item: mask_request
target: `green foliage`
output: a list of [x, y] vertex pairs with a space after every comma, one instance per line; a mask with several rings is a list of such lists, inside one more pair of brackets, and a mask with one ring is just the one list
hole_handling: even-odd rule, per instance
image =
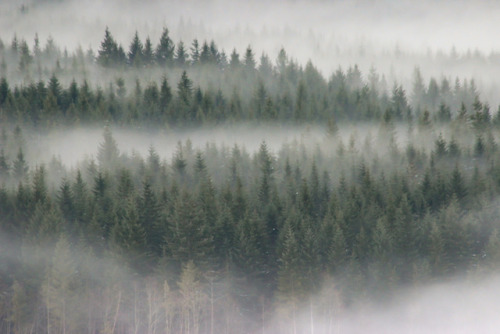
[[[275, 66], [264, 53], [258, 64], [251, 46], [240, 56], [235, 48], [229, 57], [212, 42], [194, 40], [189, 48], [172, 40], [166, 27], [156, 48], [147, 37], [143, 46], [136, 31], [126, 55], [107, 28], [96, 59], [82, 63], [111, 82], [102, 88], [94, 81], [68, 81], [70, 70], [48, 71], [41, 80], [16, 85], [0, 78], [0, 118], [9, 126], [0, 136], [0, 233], [9, 233], [9, 247], [0, 246], [23, 264], [0, 262], [0, 311], [10, 307], [8, 319], [0, 313], [0, 329], [10, 328], [10, 332], [71, 333], [87, 332], [106, 333], [205, 332], [215, 324], [235, 332], [242, 328], [240, 314], [260, 315], [265, 321], [275, 309], [294, 321], [301, 306], [326, 283], [330, 310], [373, 293], [380, 297], [405, 284], [416, 284], [440, 277], [499, 268], [498, 208], [493, 200], [500, 192], [500, 172], [497, 141], [500, 113], [491, 118], [488, 102], [480, 100], [473, 84], [451, 90], [446, 78], [440, 83], [431, 77], [427, 88], [417, 68], [409, 102], [404, 86], [396, 83], [388, 93], [373, 68], [365, 82], [359, 67], [340, 68], [326, 80], [310, 61], [304, 68], [280, 49]], [[165, 129], [245, 122], [321, 126], [323, 136], [316, 149], [308, 146], [309, 130], [300, 141], [288, 143], [275, 152], [263, 141], [254, 155], [237, 146], [231, 149], [210, 143], [203, 148], [179, 142], [171, 159], [161, 160], [166, 148], [150, 146], [146, 157], [121, 152], [110, 128], [129, 125]], [[105, 125], [95, 161], [88, 158], [74, 167], [61, 166], [57, 170], [34, 163], [37, 147], [31, 144], [37, 133], [79, 123]], [[17, 53], [16, 65], [28, 78], [40, 51], [31, 53], [25, 41], [15, 41], [11, 48]], [[347, 142], [345, 132], [363, 121], [375, 123], [376, 138], [353, 133]], [[402, 136], [409, 139], [405, 149], [399, 148]], [[134, 80], [138, 69], [146, 75]], [[319, 308], [310, 301], [311, 314]], [[412, 127], [418, 116], [418, 132]], [[250, 325], [246, 332], [258, 331]]]

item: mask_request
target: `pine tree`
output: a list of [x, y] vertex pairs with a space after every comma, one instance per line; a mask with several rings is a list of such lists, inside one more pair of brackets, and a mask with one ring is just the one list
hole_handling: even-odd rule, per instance
[[455, 167], [452, 173], [451, 179], [450, 182], [450, 189], [459, 201], [463, 200], [467, 194], [467, 189], [465, 183], [465, 182], [460, 171], [457, 164]]
[[144, 54], [143, 45], [139, 38], [138, 33], [137, 31], [136, 31], [133, 39], [130, 45], [128, 55], [128, 64], [135, 67], [140, 67], [143, 65], [144, 61]]
[[269, 240], [265, 223], [259, 216], [256, 211], [252, 210], [239, 223], [236, 229], [236, 236], [235, 263], [244, 273], [249, 279], [257, 279], [261, 280], [265, 278], [269, 272], [267, 264], [267, 255], [269, 251]]
[[47, 203], [48, 199], [48, 192], [46, 182], [46, 177], [45, 168], [42, 164], [42, 166], [35, 168], [33, 176], [33, 192], [32, 192], [34, 204], [39, 204], [43, 205]]
[[187, 74], [186, 71], [183, 71], [179, 82], [177, 86], [178, 90], [178, 97], [182, 108], [184, 108], [183, 112], [188, 121], [192, 121], [194, 119], [191, 117], [189, 117], [188, 110], [185, 110], [191, 105], [192, 101], [192, 96], [193, 92], [192, 83]]
[[15, 180], [20, 180], [24, 179], [24, 178], [28, 172], [28, 166], [24, 158], [23, 150], [20, 147], [17, 153], [16, 161], [15, 159], [14, 161], [12, 170], [13, 176], [17, 179]]
[[143, 61], [146, 66], [150, 66], [154, 64], [154, 53], [151, 41], [149, 37], [147, 37], [144, 45], [143, 56]]
[[[160, 40], [155, 52], [156, 58], [158, 65], [163, 66], [171, 66], [174, 60], [175, 46], [173, 42], [169, 36], [169, 30], [165, 27], [160, 38]], [[184, 60], [182, 63], [186, 62], [185, 61], [185, 56], [183, 56]]]
[[131, 269], [138, 273], [144, 272], [150, 265], [149, 260], [150, 254], [148, 250], [147, 243], [146, 232], [143, 226], [141, 225], [140, 220], [135, 203], [131, 199], [125, 203], [125, 209], [123, 217], [116, 221], [111, 231], [111, 239], [115, 245], [119, 248], [117, 251], [127, 263]]
[[197, 39], [194, 39], [192, 43], [191, 50], [191, 63], [192, 65], [196, 65], [199, 64], [200, 58], [200, 54], [199, 43]]
[[29, 68], [33, 61], [33, 58], [29, 49], [29, 47], [26, 41], [22, 40], [20, 45], [19, 54], [20, 55], [19, 62], [19, 68], [21, 72], [25, 72], [29, 70]]
[[160, 207], [155, 193], [152, 188], [152, 185], [147, 178], [143, 183], [143, 188], [141, 196], [138, 203], [138, 211], [139, 223], [145, 231], [146, 244], [148, 245], [148, 248], [153, 254], [160, 255], [163, 248], [163, 240], [162, 236], [164, 236], [166, 232], [161, 225]]
[[160, 90], [160, 99], [159, 103], [161, 115], [164, 117], [168, 117], [171, 122], [171, 115], [167, 115], [168, 108], [172, 99], [172, 93], [171, 88], [168, 83], [167, 79], [164, 75], [161, 85]]
[[10, 167], [6, 156], [3, 148], [1, 149], [0, 150], [0, 181], [5, 181], [8, 177], [10, 173]]
[[63, 179], [62, 184], [61, 184], [57, 198], [59, 207], [63, 216], [66, 221], [66, 224], [69, 230], [69, 235], [75, 235], [71, 232], [74, 232], [74, 223], [75, 219], [74, 212], [75, 214], [74, 200], [72, 191], [70, 183], [67, 179]]
[[48, 91], [54, 96], [56, 100], [58, 106], [62, 101], [62, 88], [60, 83], [57, 77], [53, 74], [50, 79], [49, 82], [48, 87]]
[[180, 41], [177, 46], [177, 48], [175, 54], [175, 64], [179, 67], [184, 68], [188, 60], [188, 55], [186, 50], [182, 41]]
[[5, 77], [1, 76], [3, 77], [0, 80], [0, 106], [4, 106], [4, 105], [6, 102], [8, 97], [11, 93], [10, 90], [9, 85]]
[[330, 269], [332, 273], [338, 273], [342, 271], [347, 262], [348, 258], [348, 251], [346, 242], [342, 228], [341, 223], [337, 221], [338, 222], [333, 222], [333, 233], [327, 253], [327, 262]]
[[186, 175], [186, 173], [187, 161], [185, 160], [182, 145], [179, 141], [173, 160], [172, 165], [172, 166], [179, 177], [180, 177], [181, 181], [185, 179]]
[[273, 170], [272, 161], [272, 157], [269, 152], [267, 146], [266, 142], [262, 142], [259, 150], [258, 157], [258, 161], [261, 174], [259, 185], [259, 191], [258, 189], [259, 199], [262, 204], [266, 205], [269, 203], [270, 197], [271, 186]]
[[210, 232], [209, 227], [205, 225], [202, 218], [201, 209], [194, 199], [187, 193], [187, 192], [183, 192], [175, 204], [173, 215], [169, 222], [169, 236], [166, 241], [169, 252], [178, 263], [185, 263], [190, 260], [199, 265], [205, 265], [213, 254], [214, 247], [213, 242], [213, 237]]
[[203, 43], [199, 57], [199, 60], [200, 64], [205, 65], [212, 63], [212, 57], [209, 46], [208, 45], [206, 41], [203, 42], [205, 43]]
[[106, 67], [111, 67], [117, 64], [118, 60], [117, 57], [119, 52], [118, 50], [118, 46], [110, 32], [108, 27], [106, 27], [104, 39], [101, 43], [100, 47], [98, 51], [97, 61], [101, 66]]
[[273, 67], [269, 58], [267, 54], [263, 53], [262, 54], [260, 59], [260, 63], [258, 69], [261, 74], [262, 75], [267, 76], [271, 76], [273, 73]]
[[231, 52], [229, 66], [232, 71], [234, 71], [240, 67], [240, 62], [239, 55], [236, 50], [237, 49], [233, 49], [232, 54]]
[[74, 183], [71, 186], [71, 193], [73, 196], [73, 215], [80, 226], [84, 226], [83, 222], [85, 223], [90, 221], [90, 215], [88, 211], [88, 190], [86, 185], [83, 180], [80, 170], [77, 170], [77, 172]]
[[110, 127], [106, 126], [103, 132], [103, 141], [104, 142], [100, 143], [97, 155], [97, 159], [99, 163], [99, 166], [103, 169], [107, 169], [113, 167], [118, 161], [120, 155], [117, 144], [112, 134]]
[[248, 46], [245, 53], [244, 63], [246, 70], [251, 72], [255, 70], [256, 64], [255, 57], [252, 50], [250, 46]]

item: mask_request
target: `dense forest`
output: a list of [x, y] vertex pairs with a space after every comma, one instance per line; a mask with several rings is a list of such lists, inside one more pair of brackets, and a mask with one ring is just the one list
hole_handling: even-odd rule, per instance
[[[327, 78], [310, 62], [301, 66], [283, 48], [276, 59], [255, 55], [250, 45], [243, 53], [220, 51], [214, 41], [173, 42], [166, 27], [157, 44], [134, 35], [127, 48], [119, 45], [108, 28], [97, 52], [62, 52], [52, 39], [42, 48], [36, 37], [34, 48], [15, 36], [9, 45], [0, 41], [0, 329], [1, 333], [333, 333], [342, 315], [361, 304], [388, 301], [397, 290], [461, 276], [470, 281], [496, 270], [500, 262], [500, 248], [498, 196], [500, 192], [500, 108], [493, 112], [472, 79], [431, 78], [427, 82], [416, 67], [411, 87], [389, 82], [375, 68], [363, 74], [356, 65], [336, 71]], [[114, 133], [126, 129], [151, 133], [195, 128], [235, 127], [240, 125], [277, 131], [288, 128], [299, 132], [275, 146], [259, 138], [257, 151], [231, 142], [218, 143], [210, 140], [197, 147], [189, 140], [179, 141], [171, 157], [164, 157], [164, 147], [151, 145], [146, 155], [121, 149]], [[36, 159], [40, 137], [57, 130], [92, 126], [104, 129], [95, 155], [82, 157], [76, 165], [66, 165], [62, 159], [50, 156], [43, 163]]]

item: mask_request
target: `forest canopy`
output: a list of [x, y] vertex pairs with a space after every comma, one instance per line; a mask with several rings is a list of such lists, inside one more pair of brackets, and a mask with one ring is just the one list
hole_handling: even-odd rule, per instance
[[[316, 325], [316, 331], [330, 333], [335, 327], [333, 320], [316, 323], [314, 319], [334, 319], [363, 303], [387, 301], [401, 288], [418, 287], [459, 276], [471, 281], [498, 269], [500, 258], [499, 220], [500, 164], [499, 156], [500, 108], [492, 107], [472, 79], [424, 78], [416, 66], [410, 88], [398, 82], [389, 83], [375, 68], [364, 74], [356, 64], [325, 77], [311, 61], [301, 65], [282, 48], [276, 59], [254, 53], [252, 46], [227, 53], [213, 41], [174, 42], [165, 27], [158, 42], [135, 33], [127, 45], [119, 44], [107, 27], [97, 53], [78, 49], [71, 55], [49, 40], [43, 48], [36, 37], [34, 47], [14, 36], [10, 44], [0, 41], [0, 331], [7, 333], [197, 333], [266, 331], [278, 333], [303, 332]], [[132, 150], [115, 138], [122, 131], [136, 131], [152, 138], [155, 134], [228, 128], [233, 138], [248, 133], [285, 131], [290, 137], [276, 144], [257, 139], [251, 145], [209, 139], [197, 146], [190, 139], [178, 141], [174, 148], [150, 145], [146, 154]], [[39, 160], [42, 138], [58, 131], [97, 127], [103, 131], [94, 155], [81, 156], [72, 166], [56, 156]]]

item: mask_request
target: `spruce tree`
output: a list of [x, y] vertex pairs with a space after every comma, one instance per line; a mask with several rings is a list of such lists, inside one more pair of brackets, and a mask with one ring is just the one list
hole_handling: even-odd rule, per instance
[[[175, 47], [174, 43], [169, 36], [169, 30], [165, 27], [160, 38], [159, 44], [157, 46], [155, 54], [158, 65], [163, 66], [172, 66], [174, 59]], [[182, 57], [185, 58], [185, 56]]]
[[100, 47], [98, 51], [97, 61], [101, 66], [106, 67], [110, 67], [116, 65], [118, 61], [117, 57], [118, 55], [118, 46], [110, 32], [108, 27], [106, 26], [104, 39], [101, 43]]
[[133, 39], [130, 45], [128, 55], [127, 53], [128, 61], [129, 66], [140, 67], [143, 65], [144, 61], [144, 48], [142, 43], [139, 38], [138, 33], [137, 31], [136, 31]]

